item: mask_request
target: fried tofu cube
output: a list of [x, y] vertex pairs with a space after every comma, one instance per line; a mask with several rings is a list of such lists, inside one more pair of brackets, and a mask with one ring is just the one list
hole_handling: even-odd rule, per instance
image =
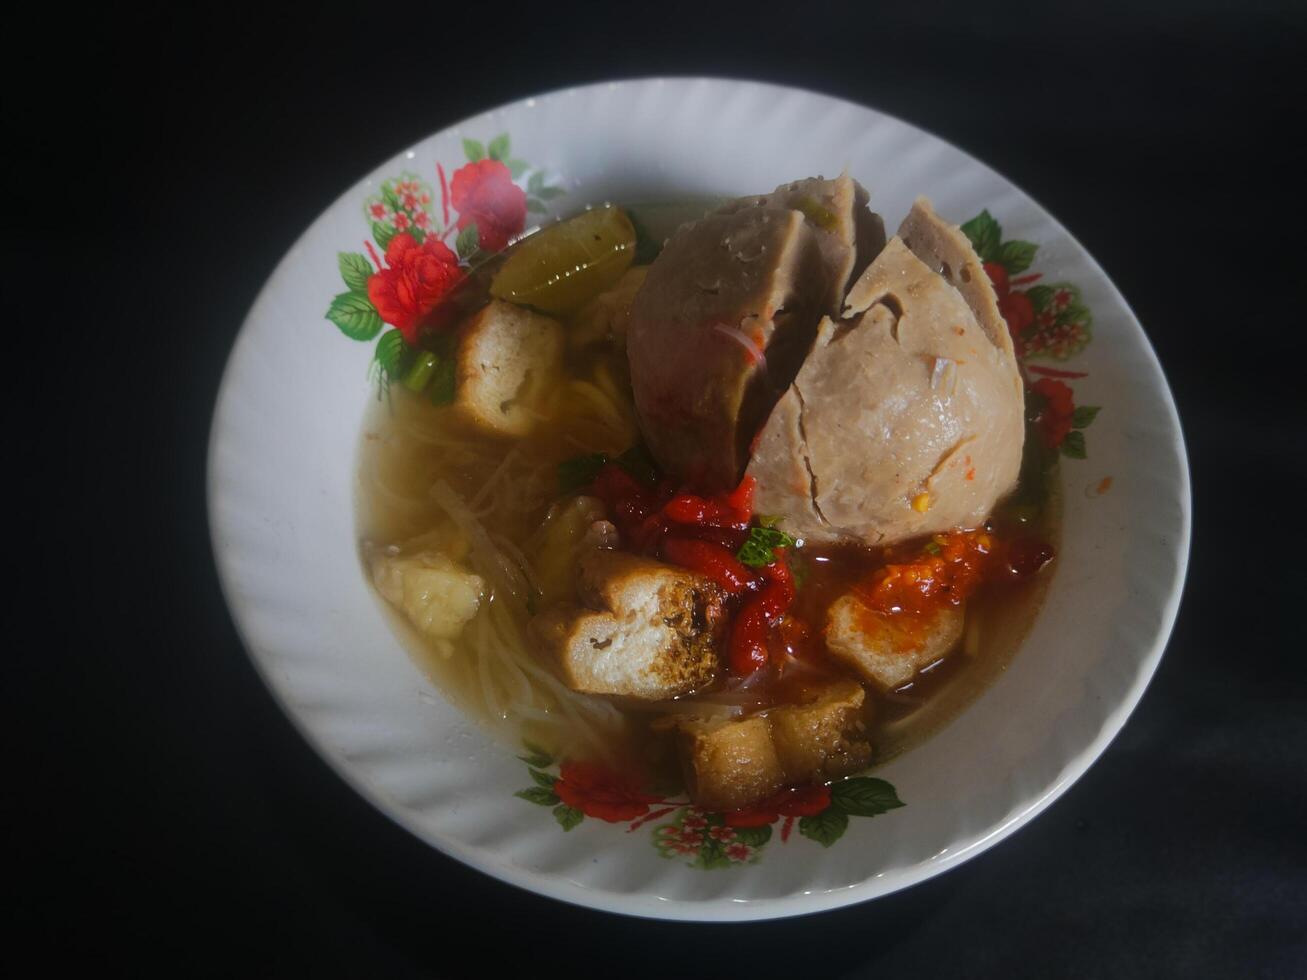
[[865, 693], [859, 682], [849, 680], [835, 683], [823, 689], [807, 702], [778, 707], [767, 713], [774, 747], [788, 783], [825, 782], [857, 772], [869, 764], [872, 753], [863, 716]]
[[760, 715], [741, 720], [725, 722], [681, 721], [677, 726], [684, 773], [690, 798], [698, 805], [709, 810], [729, 811], [746, 807], [775, 793], [786, 785], [786, 777], [776, 752], [767, 718]]
[[488, 435], [503, 437], [524, 437], [534, 428], [542, 399], [560, 378], [564, 334], [558, 321], [506, 302], [493, 299], [462, 326], [456, 362], [455, 396], [451, 409], [466, 427]]
[[679, 696], [710, 683], [718, 670], [716, 628], [722, 617], [723, 597], [719, 588], [707, 578], [654, 560], [616, 551], [595, 550], [580, 558], [578, 594], [583, 605], [562, 603], [533, 619], [532, 628], [545, 653], [569, 688], [586, 693], [620, 695], [655, 700]]
[[827, 647], [832, 654], [847, 663], [882, 691], [893, 690], [911, 681], [918, 671], [950, 653], [961, 637], [964, 623], [964, 612], [961, 606], [946, 606], [930, 615], [885, 614], [869, 608], [852, 592], [834, 602], [828, 612], [826, 636]]
[[445, 555], [437, 553], [422, 553], [406, 556], [379, 554], [372, 561], [373, 580], [380, 594], [403, 613], [419, 633], [435, 643], [438, 649], [447, 657], [452, 651], [451, 641], [459, 636], [466, 625], [477, 614], [485, 589], [484, 580]]

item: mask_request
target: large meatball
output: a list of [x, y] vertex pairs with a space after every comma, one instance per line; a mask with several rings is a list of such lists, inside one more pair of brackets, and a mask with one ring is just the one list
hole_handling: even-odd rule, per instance
[[866, 193], [846, 176], [830, 181], [815, 179], [784, 185], [772, 194], [738, 199], [702, 219], [679, 229], [653, 264], [632, 308], [627, 344], [635, 403], [646, 442], [663, 469], [676, 479], [707, 493], [736, 486], [747, 464], [752, 439], [808, 353], [821, 315], [840, 313], [848, 281], [881, 247], [884, 237], [881, 222], [866, 209]]
[[810, 354], [761, 432], [748, 470], [758, 481], [756, 504], [759, 512], [782, 515], [788, 530], [809, 540], [889, 543], [921, 534], [980, 523], [1018, 478], [1023, 442], [1023, 392], [1012, 346], [979, 259], [959, 231], [939, 221], [926, 201], [919, 201], [900, 230], [849, 291], [846, 320], [823, 319]]

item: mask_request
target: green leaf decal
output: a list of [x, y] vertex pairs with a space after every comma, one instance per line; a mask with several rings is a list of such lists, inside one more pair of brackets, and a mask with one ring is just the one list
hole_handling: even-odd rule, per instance
[[1102, 406], [1080, 406], [1074, 409], [1072, 420], [1072, 425], [1073, 429], [1084, 429], [1093, 423]]
[[536, 213], [543, 213], [547, 211], [546, 205], [541, 201], [534, 197], [528, 197], [526, 203], [527, 210]]
[[374, 356], [375, 361], [388, 379], [396, 379], [402, 376], [407, 368], [412, 353], [400, 332], [392, 329], [382, 334], [378, 341]]
[[997, 261], [1003, 266], [1010, 275], [1017, 275], [1026, 270], [1032, 265], [1038, 246], [1033, 243], [1017, 240], [1003, 242], [998, 253]]
[[553, 815], [564, 831], [569, 831], [582, 822], [585, 817], [581, 810], [561, 804], [553, 809]]
[[523, 174], [527, 171], [529, 165], [525, 161], [518, 159], [508, 159], [506, 163], [514, 180], [520, 179]]
[[457, 235], [455, 243], [457, 252], [460, 258], [468, 259], [477, 251], [479, 240], [479, 233], [476, 223], [473, 222], [464, 227]]
[[338, 266], [344, 282], [350, 290], [366, 294], [368, 280], [373, 272], [371, 264], [365, 256], [359, 253], [353, 253], [339, 252], [338, 257]]
[[393, 227], [374, 221], [371, 226], [371, 229], [374, 240], [379, 248], [384, 251], [396, 233]]
[[985, 209], [981, 214], [961, 225], [961, 229], [971, 242], [982, 261], [998, 261], [1002, 235], [1001, 226]]
[[1054, 288], [1048, 285], [1036, 285], [1026, 290], [1026, 294], [1032, 305], [1033, 310], [1037, 314], [1043, 312], [1048, 306], [1054, 296]]
[[802, 817], [799, 822], [799, 831], [802, 835], [819, 843], [824, 847], [829, 847], [843, 836], [848, 826], [848, 814], [835, 806], [831, 806], [820, 814]]
[[465, 154], [470, 162], [476, 162], [485, 158], [486, 152], [484, 145], [479, 141], [471, 139], [463, 139], [462, 143]]
[[868, 817], [873, 817], [904, 805], [898, 798], [894, 787], [884, 780], [872, 777], [859, 777], [845, 780], [832, 785], [832, 798], [833, 806], [850, 815]]
[[354, 292], [346, 292], [338, 295], [333, 299], [325, 316], [332, 322], [349, 338], [360, 341], [369, 341], [381, 331], [383, 324], [378, 312], [367, 297]]
[[555, 793], [540, 786], [534, 786], [514, 793], [514, 796], [538, 805], [554, 807], [561, 802]]
[[491, 140], [487, 147], [487, 152], [490, 158], [497, 161], [504, 161], [508, 155], [510, 146], [510, 142], [508, 133], [502, 133]]
[[534, 768], [529, 768], [529, 773], [537, 785], [552, 791], [556, 780], [554, 776]]
[[772, 835], [772, 828], [767, 825], [763, 826], [735, 828], [736, 840], [752, 847], [761, 847], [769, 841]]
[[731, 867], [732, 863], [725, 853], [723, 845], [715, 840], [708, 838], [701, 847], [698, 863], [700, 867], [706, 870], [721, 869]]
[[398, 212], [404, 210], [401, 201], [395, 193], [389, 180], [381, 185], [381, 195], [383, 200], [392, 211]]
[[545, 201], [554, 199], [567, 193], [563, 188], [551, 186], [542, 186], [536, 192], [537, 196]]
[[538, 193], [544, 185], [544, 174], [540, 171], [535, 171], [529, 178], [527, 184], [527, 193], [534, 194]]
[[1061, 445], [1061, 451], [1065, 456], [1075, 459], [1087, 459], [1085, 438], [1083, 432], [1073, 429], [1065, 438]]
[[531, 742], [522, 742], [529, 755], [518, 757], [529, 766], [540, 768], [544, 768], [550, 766], [553, 761], [551, 755], [542, 748]]

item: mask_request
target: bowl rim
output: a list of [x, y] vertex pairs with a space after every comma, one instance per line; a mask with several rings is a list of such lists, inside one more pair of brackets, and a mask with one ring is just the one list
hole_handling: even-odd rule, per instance
[[237, 349], [248, 337], [246, 328], [255, 309], [276, 291], [294, 263], [294, 257], [320, 220], [347, 200], [360, 183], [396, 156], [388, 154], [331, 200], [295, 239], [252, 300], [229, 351], [216, 395], [206, 454], [206, 518], [220, 590], [247, 658], [284, 715], [308, 745], [342, 781], [387, 819], [444, 855], [514, 887], [577, 906], [639, 918], [711, 922], [757, 921], [807, 915], [863, 903], [896, 892], [951, 870], [999, 843], [1036, 817], [1067, 791], [1107, 749], [1143, 697], [1170, 639], [1184, 591], [1192, 540], [1192, 482], [1182, 423], [1166, 374], [1139, 317], [1095, 257], [1044, 204], [1001, 172], [932, 131], [872, 105], [809, 88], [740, 77], [671, 74], [608, 79], [557, 88], [499, 103], [425, 134], [396, 152], [524, 103], [536, 103], [592, 90], [657, 85], [672, 82], [760, 88], [776, 94], [795, 93], [871, 111], [951, 148], [974, 166], [992, 173], [1027, 197], [1084, 257], [1105, 286], [1109, 295], [1136, 323], [1147, 360], [1144, 367], [1153, 371], [1167, 412], [1178, 469], [1179, 531], [1171, 546], [1176, 562], [1174, 579], [1161, 605], [1155, 636], [1127, 691], [1104, 719], [1098, 732], [1060, 771], [1057, 778], [997, 827], [992, 827], [944, 857], [884, 873], [843, 888], [742, 901], [725, 897], [702, 900], [665, 899], [648, 893], [623, 894], [583, 887], [552, 873], [538, 872], [484, 858], [479, 851], [421, 826], [415, 815], [361, 778], [352, 765], [309, 728], [291, 704], [288, 692], [261, 655], [249, 631], [225, 545], [219, 538], [218, 503], [220, 494], [218, 448], [229, 405]]

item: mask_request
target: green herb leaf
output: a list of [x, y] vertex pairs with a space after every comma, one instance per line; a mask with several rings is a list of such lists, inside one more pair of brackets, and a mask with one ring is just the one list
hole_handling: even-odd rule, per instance
[[527, 192], [530, 194], [536, 194], [544, 185], [544, 174], [540, 171], [535, 171], [529, 178], [527, 184]]
[[1086, 459], [1087, 455], [1084, 434], [1078, 430], [1072, 430], [1065, 438], [1060, 447], [1062, 454], [1073, 459]]
[[564, 831], [569, 831], [581, 823], [585, 815], [578, 809], [565, 805], [559, 805], [553, 809], [553, 815]]
[[368, 280], [374, 271], [367, 257], [359, 253], [353, 253], [339, 252], [338, 257], [338, 267], [345, 285], [352, 291], [366, 294]]
[[750, 529], [749, 536], [737, 553], [738, 560], [751, 567], [763, 567], [770, 564], [776, 560], [775, 549], [793, 547], [796, 543], [795, 539], [777, 528], [756, 527]]
[[1072, 425], [1073, 429], [1083, 429], [1088, 427], [1095, 419], [1102, 406], [1080, 406], [1074, 409], [1072, 420]]
[[376, 309], [367, 297], [351, 291], [337, 295], [332, 301], [325, 316], [332, 322], [349, 338], [360, 341], [369, 341], [381, 331], [383, 323]]
[[538, 786], [543, 787], [552, 791], [557, 777], [533, 768], [529, 768], [529, 773]]
[[832, 805], [820, 814], [802, 817], [799, 822], [799, 831], [802, 835], [819, 843], [824, 847], [829, 847], [844, 835], [848, 825], [848, 814]]
[[384, 252], [396, 232], [393, 227], [374, 221], [371, 226], [373, 238], [379, 248]]
[[884, 780], [872, 777], [857, 777], [835, 783], [832, 787], [832, 806], [852, 816], [873, 817], [904, 805], [898, 798], [894, 787]]
[[942, 548], [938, 542], [931, 540], [923, 548], [924, 552], [931, 555], [938, 555], [942, 552]]
[[525, 161], [518, 159], [508, 159], [506, 163], [514, 180], [520, 179], [527, 169], [529, 165]]
[[610, 461], [606, 453], [597, 453], [573, 457], [558, 464], [558, 477], [560, 493], [567, 494], [572, 493], [592, 483], [600, 471]]
[[769, 841], [772, 835], [772, 828], [766, 824], [761, 826], [735, 828], [736, 840], [752, 847], [761, 847]]
[[460, 258], [469, 259], [477, 250], [479, 246], [479, 229], [474, 221], [468, 225], [458, 233], [455, 243], [457, 252]]
[[997, 261], [1002, 265], [1010, 275], [1017, 275], [1026, 270], [1032, 265], [1038, 246], [1034, 243], [1017, 240], [1012, 240], [1003, 243], [999, 249]]
[[547, 201], [566, 194], [566, 190], [560, 187], [552, 186], [542, 186], [536, 192], [537, 196], [543, 200]]
[[625, 471], [641, 482], [650, 485], [656, 483], [659, 477], [659, 470], [656, 463], [643, 443], [638, 443], [619, 455], [616, 461]]
[[548, 207], [540, 200], [534, 197], [528, 197], [526, 201], [527, 210], [534, 213], [545, 213]]
[[971, 220], [961, 225], [961, 229], [971, 242], [982, 261], [998, 261], [1002, 234], [1001, 225], [985, 210]]
[[509, 152], [510, 142], [509, 134], [505, 132], [493, 138], [487, 146], [487, 152], [490, 158], [497, 161], [504, 161]]
[[480, 141], [464, 138], [462, 143], [465, 154], [470, 162], [477, 162], [486, 157], [486, 151], [484, 146]]
[[530, 742], [524, 741], [523, 745], [530, 755], [517, 757], [529, 766], [539, 768], [545, 768], [552, 764], [553, 760], [551, 755], [539, 746]]
[[558, 796], [550, 790], [540, 786], [534, 786], [514, 793], [514, 796], [535, 804], [543, 806], [557, 806], [560, 802]]
[[388, 380], [400, 378], [407, 369], [412, 353], [400, 332], [392, 329], [382, 334], [378, 341], [373, 358]]

